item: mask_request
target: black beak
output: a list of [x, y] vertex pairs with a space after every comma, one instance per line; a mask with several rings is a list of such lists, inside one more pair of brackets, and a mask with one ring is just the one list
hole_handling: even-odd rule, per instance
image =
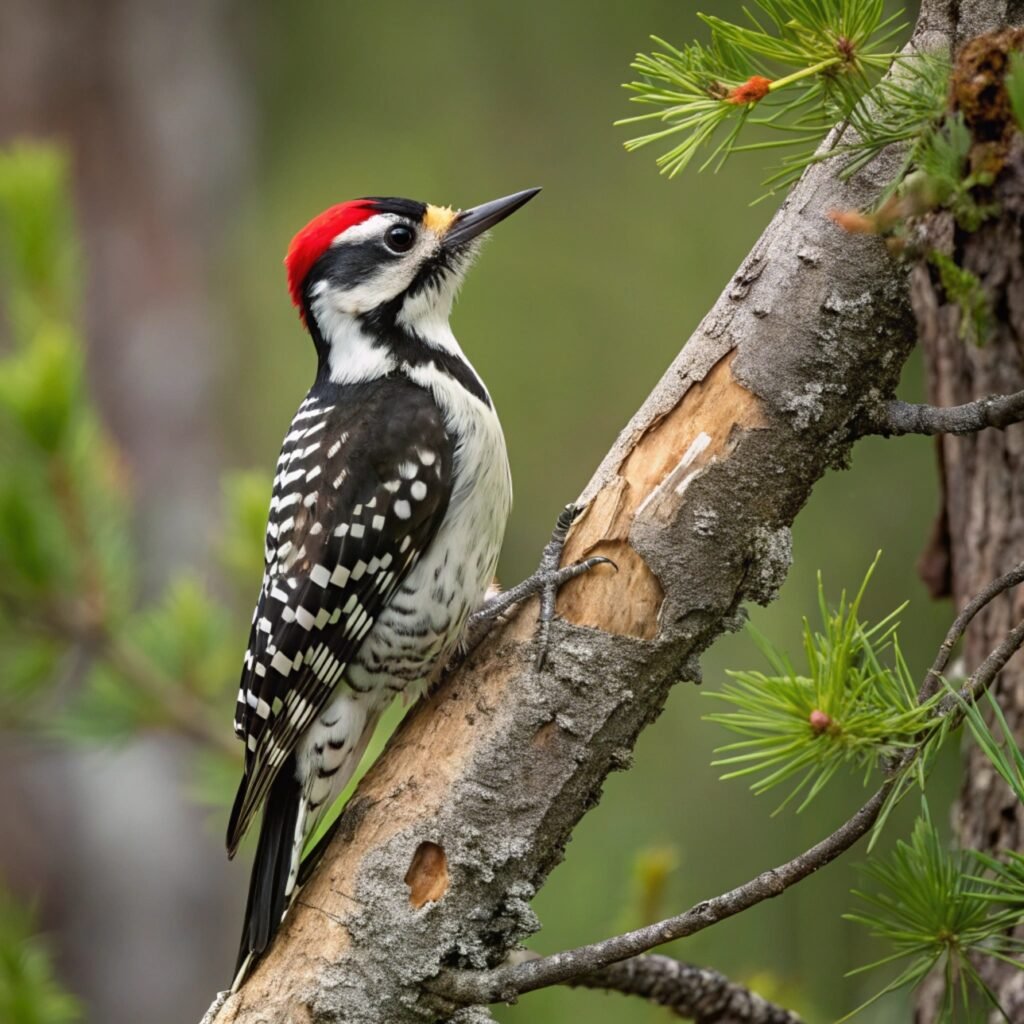
[[453, 224], [444, 237], [444, 246], [458, 246], [478, 236], [516, 211], [534, 197], [542, 189], [532, 188], [459, 212], [456, 216]]

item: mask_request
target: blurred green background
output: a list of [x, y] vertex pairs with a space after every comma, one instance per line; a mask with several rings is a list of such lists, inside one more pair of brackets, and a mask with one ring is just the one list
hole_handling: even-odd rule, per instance
[[[272, 467], [284, 431], [314, 372], [314, 353], [287, 298], [281, 259], [292, 233], [326, 205], [357, 195], [402, 195], [462, 207], [536, 184], [545, 191], [527, 210], [496, 231], [455, 310], [454, 331], [493, 393], [508, 439], [517, 499], [499, 572], [507, 583], [529, 572], [562, 504], [576, 496], [608, 447], [729, 279], [774, 211], [772, 200], [752, 207], [764, 169], [759, 154], [734, 160], [717, 176], [658, 177], [651, 150], [628, 156], [612, 120], [631, 112], [623, 89], [632, 56], [653, 32], [680, 44], [700, 31], [693, 6], [665, 0], [599, 5], [582, 1], [426, 4], [388, 0], [373, 5], [313, 0], [299, 5], [219, 3], [192, 28], [169, 9], [141, 29], [120, 5], [100, 4], [119, 27], [108, 47], [80, 56], [82, 61], [140, 62], [120, 45], [163, 50], [164, 125], [145, 122], [138, 141], [167, 129], [160, 173], [186, 190], [205, 165], [194, 160], [194, 146], [214, 155], [228, 139], [235, 155], [197, 230], [186, 214], [174, 228], [201, 239], [203, 273], [197, 282], [179, 267], [159, 268], [199, 291], [216, 327], [202, 352], [148, 357], [97, 343], [89, 368], [140, 478], [159, 473], [155, 491], [140, 493], [152, 580], [181, 559], [208, 573], [205, 550], [219, 528], [215, 472], [190, 490], [159, 462], [196, 416], [211, 434], [192, 441], [214, 467]], [[587, 817], [535, 906], [545, 928], [532, 947], [548, 952], [644, 923], [636, 865], [666, 850], [678, 862], [654, 911], [667, 914], [743, 881], [816, 840], [848, 816], [862, 795], [859, 784], [835, 785], [804, 814], [771, 816], [773, 795], [754, 800], [740, 781], [720, 783], [708, 761], [727, 733], [699, 719], [712, 708], [692, 685], [680, 685], [662, 718], [641, 738], [633, 771], [610, 778], [601, 805]], [[815, 572], [822, 569], [829, 595], [857, 585], [878, 548], [885, 553], [864, 607], [870, 619], [910, 598], [900, 638], [911, 666], [922, 672], [944, 632], [950, 609], [930, 602], [913, 569], [937, 506], [934, 453], [929, 439], [863, 442], [850, 468], [821, 482], [794, 530], [794, 566], [777, 604], [751, 614], [758, 629], [797, 654], [801, 615], [815, 608]], [[879, 987], [877, 979], [843, 979], [844, 972], [878, 955], [858, 929], [841, 921], [856, 876], [848, 859], [773, 902], [671, 947], [669, 953], [749, 982], [817, 1022], [839, 1016]], [[228, 974], [243, 899], [244, 865], [222, 872], [221, 818], [178, 836], [190, 872], [237, 886], [209, 926], [210, 907], [194, 893], [180, 911], [188, 948], [167, 985], [180, 997], [165, 1017], [150, 1010], [147, 1021], [197, 1019]], [[53, 118], [9, 115], [17, 133], [67, 137], [83, 178], [86, 262], [104, 259], [104, 193], [149, 187], [120, 175], [115, 156]], [[496, 1013], [503, 1022], [648, 1022], [668, 1016], [637, 1001], [579, 991], [549, 990]], [[189, 387], [198, 398], [171, 411], [165, 445], [139, 452], [133, 435], [141, 413], [119, 408], [108, 384], [113, 373], [124, 387]], [[762, 667], [748, 636], [726, 636], [703, 660], [706, 690], [718, 687], [728, 667]], [[104, 958], [103, 943], [74, 961], [93, 1021], [140, 1020], [91, 978], [89, 957]], [[178, 780], [188, 752], [175, 747], [159, 769], [175, 782], [173, 799], [189, 800]], [[898, 998], [867, 1011], [865, 1022], [906, 1021], [907, 1007]], [[945, 764], [931, 799], [938, 818], [952, 789], [955, 764]], [[905, 373], [904, 396], [919, 397], [921, 369], [915, 361]], [[230, 104], [204, 101], [228, 68]], [[110, 294], [93, 286], [86, 297], [93, 323]], [[714, 14], [735, 16], [740, 4], [715, 3]], [[148, 853], [142, 844], [137, 877], [146, 879]]]

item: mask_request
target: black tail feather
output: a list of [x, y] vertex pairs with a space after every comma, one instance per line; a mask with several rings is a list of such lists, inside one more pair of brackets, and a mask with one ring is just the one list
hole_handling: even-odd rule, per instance
[[251, 953], [255, 959], [263, 953], [275, 935], [286, 907], [285, 891], [289, 872], [296, 824], [301, 798], [301, 785], [295, 777], [294, 754], [282, 766], [269, 791], [263, 813], [257, 849], [253, 865], [236, 972], [240, 970]]

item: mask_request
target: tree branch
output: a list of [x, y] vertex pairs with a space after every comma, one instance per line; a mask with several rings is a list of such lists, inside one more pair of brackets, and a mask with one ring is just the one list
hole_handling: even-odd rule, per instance
[[991, 583], [974, 597], [964, 608], [955, 619], [941, 644], [935, 660], [928, 672], [917, 698], [922, 703], [934, 694], [938, 688], [941, 678], [948, 664], [954, 648], [975, 616], [996, 597], [1024, 581], [1024, 561], [1017, 566]]
[[851, 847], [872, 828], [895, 782], [890, 779], [852, 817], [829, 836], [784, 864], [766, 871], [728, 892], [696, 904], [679, 915], [602, 941], [518, 964], [503, 966], [484, 972], [463, 970], [446, 972], [429, 984], [430, 991], [458, 1003], [468, 1004], [513, 1001], [521, 994], [552, 985], [566, 983], [572, 979], [645, 952], [667, 942], [693, 934], [776, 896], [832, 861]]
[[1003, 429], [1024, 421], [1024, 391], [1009, 395], [991, 396], [961, 405], [943, 408], [926, 404], [915, 404], [892, 400], [881, 404], [866, 414], [860, 428], [860, 436], [877, 435], [888, 437], [915, 434], [931, 436], [939, 434], [970, 434], [989, 428]]
[[641, 997], [668, 1009], [676, 1016], [690, 1020], [697, 1024], [800, 1024], [800, 1016], [786, 1009], [775, 1005], [716, 971], [698, 967], [659, 954], [646, 954], [612, 964], [593, 973], [568, 981], [569, 986], [607, 990]]

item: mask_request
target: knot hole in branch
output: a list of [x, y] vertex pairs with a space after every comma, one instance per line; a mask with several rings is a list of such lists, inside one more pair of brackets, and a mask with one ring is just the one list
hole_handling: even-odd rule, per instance
[[440, 845], [429, 841], [424, 841], [417, 847], [404, 880], [410, 891], [410, 902], [413, 908], [418, 910], [429, 902], [436, 902], [443, 897], [449, 886], [449, 876], [445, 851]]

